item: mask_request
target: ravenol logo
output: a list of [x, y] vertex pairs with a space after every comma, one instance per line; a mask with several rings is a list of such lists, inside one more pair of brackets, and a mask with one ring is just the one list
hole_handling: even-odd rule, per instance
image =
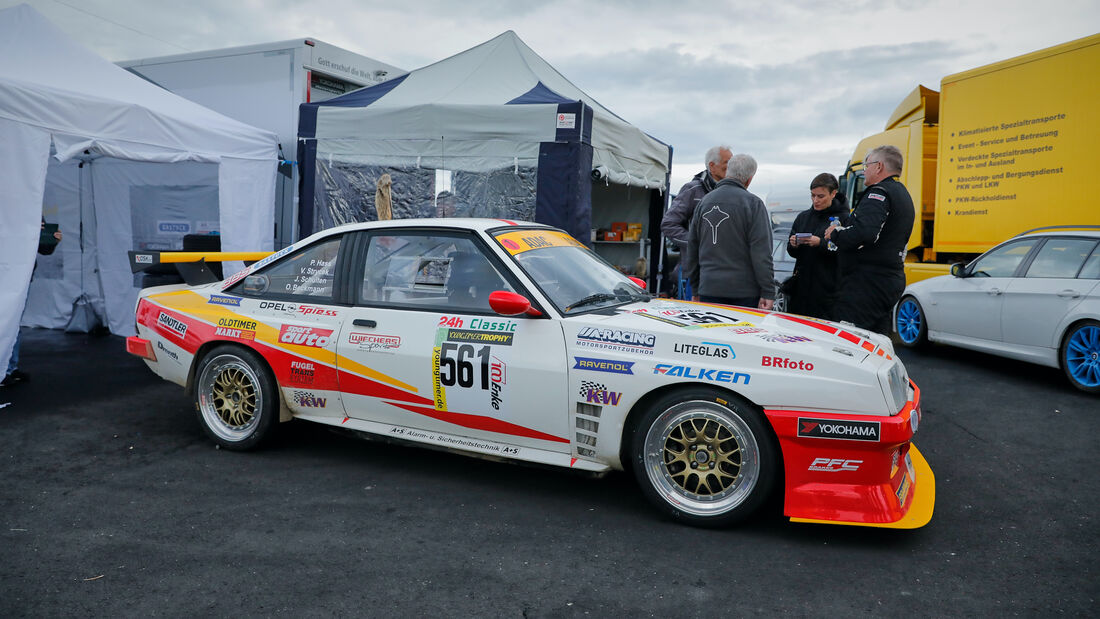
[[157, 228], [159, 233], [172, 234], [187, 234], [191, 232], [191, 223], [187, 221], [158, 221]]
[[633, 375], [632, 367], [635, 362], [630, 362], [581, 357], [574, 357], [575, 361], [574, 369], [580, 369], [600, 372]]
[[207, 304], [223, 305], [226, 306], [240, 306], [241, 298], [217, 294], [211, 294]]

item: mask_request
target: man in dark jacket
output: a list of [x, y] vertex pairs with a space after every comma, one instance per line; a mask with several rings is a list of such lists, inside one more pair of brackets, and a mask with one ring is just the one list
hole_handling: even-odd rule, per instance
[[903, 156], [897, 147], [886, 145], [871, 149], [864, 159], [864, 177], [867, 188], [846, 227], [829, 227], [824, 236], [839, 247], [841, 276], [838, 298], [834, 310], [835, 318], [878, 333], [889, 333], [891, 312], [905, 288], [904, 260], [915, 217], [913, 202], [907, 190], [897, 178], [903, 168]]
[[724, 177], [727, 164], [732, 154], [728, 146], [721, 145], [710, 148], [706, 153], [705, 158], [707, 168], [696, 175], [681, 188], [674, 198], [661, 223], [661, 232], [676, 245], [680, 253], [681, 259], [680, 266], [683, 273], [687, 273], [689, 265], [684, 262], [684, 254], [688, 240], [688, 226], [699, 201], [717, 185]]
[[839, 278], [838, 252], [829, 248], [823, 236], [832, 218], [837, 218], [841, 227], [848, 224], [850, 214], [845, 194], [840, 193], [836, 177], [828, 173], [821, 173], [814, 178], [810, 185], [812, 207], [798, 214], [793, 224], [787, 246], [787, 253], [797, 260], [793, 275], [784, 285], [788, 303], [785, 311], [818, 318], [832, 319]]
[[689, 226], [689, 240], [684, 260], [691, 266], [687, 274], [691, 283], [694, 298], [701, 301], [770, 309], [774, 302], [775, 293], [772, 257], [772, 235], [769, 217], [762, 199], [747, 191], [758, 166], [750, 155], [738, 154], [729, 159], [724, 179], [699, 202]]

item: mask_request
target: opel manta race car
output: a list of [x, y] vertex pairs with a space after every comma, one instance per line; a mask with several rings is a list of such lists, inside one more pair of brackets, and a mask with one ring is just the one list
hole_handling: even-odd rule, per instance
[[[934, 474], [911, 441], [921, 419], [919, 392], [885, 337], [825, 322], [753, 309], [656, 299], [565, 233], [546, 226], [500, 220], [395, 220], [351, 225], [323, 231], [267, 257], [222, 282], [142, 290], [136, 309], [137, 332], [126, 345], [158, 374], [193, 393], [199, 422], [214, 443], [237, 451], [257, 447], [279, 422], [298, 418], [448, 450], [601, 473], [616, 469], [631, 471], [649, 500], [681, 522], [711, 526], [731, 524], [753, 512], [781, 484], [785, 514], [793, 520], [904, 528], [921, 527], [932, 518]], [[156, 258], [136, 252], [135, 261], [149, 263]]]

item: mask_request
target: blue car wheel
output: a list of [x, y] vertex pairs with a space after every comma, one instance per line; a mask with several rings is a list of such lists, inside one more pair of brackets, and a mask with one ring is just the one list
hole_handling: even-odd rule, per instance
[[902, 345], [909, 347], [915, 347], [923, 345], [926, 341], [927, 328], [926, 319], [921, 306], [917, 300], [911, 296], [906, 296], [900, 302], [896, 310], [895, 329]]
[[1090, 320], [1074, 325], [1067, 333], [1064, 339], [1060, 356], [1065, 374], [1072, 384], [1080, 390], [1091, 393], [1100, 393], [1100, 322]]

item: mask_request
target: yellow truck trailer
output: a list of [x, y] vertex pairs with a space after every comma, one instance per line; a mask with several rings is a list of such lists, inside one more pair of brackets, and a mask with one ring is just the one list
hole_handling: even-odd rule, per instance
[[1100, 224], [1100, 205], [1090, 183], [1100, 180], [1100, 34], [942, 78], [940, 92], [919, 85], [897, 106], [882, 132], [863, 139], [855, 149], [840, 185], [856, 204], [863, 191], [863, 158], [869, 149], [882, 144], [897, 145], [906, 159], [901, 178], [919, 211], [910, 240], [906, 269], [908, 283], [947, 272], [951, 263], [968, 260], [1016, 234], [1043, 226]]

